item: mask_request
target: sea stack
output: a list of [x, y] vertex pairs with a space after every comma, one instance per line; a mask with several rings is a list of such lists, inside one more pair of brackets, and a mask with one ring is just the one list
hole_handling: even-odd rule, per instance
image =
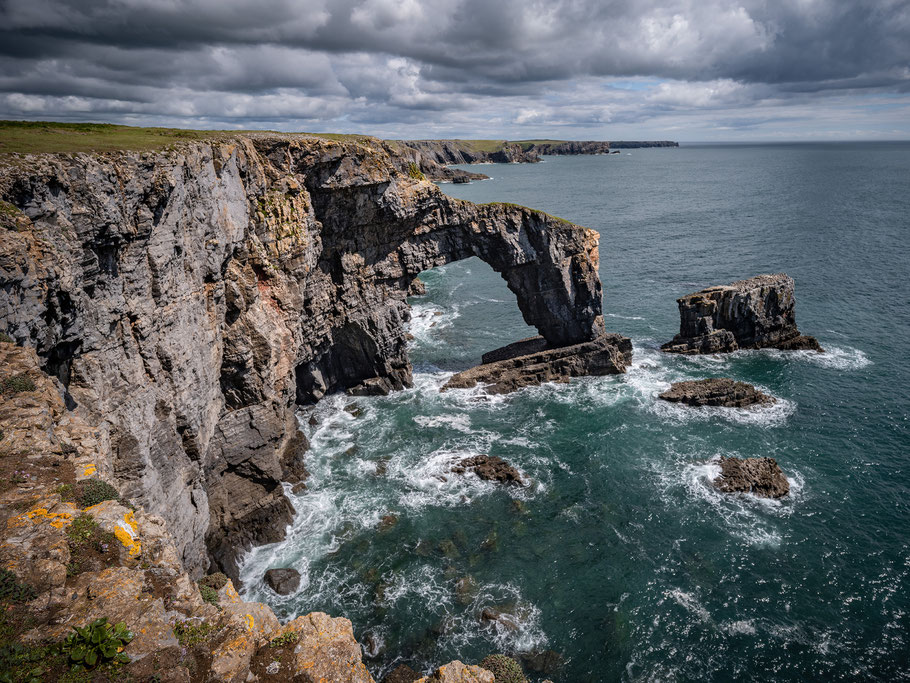
[[685, 354], [704, 354], [729, 352], [741, 349], [775, 348], [785, 350], [806, 350], [823, 351], [816, 338], [801, 334], [796, 327], [794, 281], [788, 275], [782, 273], [760, 275], [727, 285], [710, 287], [677, 300], [680, 313], [680, 332], [672, 340], [661, 347], [665, 352]]

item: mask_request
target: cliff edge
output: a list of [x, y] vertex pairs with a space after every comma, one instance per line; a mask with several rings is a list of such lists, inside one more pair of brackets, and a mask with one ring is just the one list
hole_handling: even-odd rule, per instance
[[41, 367], [60, 382], [68, 410], [96, 428], [98, 472], [143, 509], [164, 519], [184, 567], [197, 577], [211, 564], [235, 577], [237, 555], [250, 545], [280, 540], [293, 513], [280, 485], [306, 477], [303, 459], [308, 444], [295, 423], [295, 403], [313, 402], [329, 392], [383, 393], [411, 385], [411, 368], [406, 352], [407, 292], [416, 275], [427, 269], [477, 255], [506, 279], [525, 318], [554, 348], [589, 341], [603, 334], [597, 233], [527, 208], [501, 204], [479, 206], [444, 196], [434, 185], [401, 172], [401, 162], [379, 140], [331, 140], [308, 136], [245, 134], [182, 143], [165, 150], [92, 154], [8, 156], [0, 164], [0, 329], [37, 352]]

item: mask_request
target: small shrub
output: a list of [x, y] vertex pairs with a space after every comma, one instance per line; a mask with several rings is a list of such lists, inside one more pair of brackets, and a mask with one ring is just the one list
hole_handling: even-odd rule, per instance
[[110, 484], [104, 481], [97, 479], [92, 479], [85, 482], [80, 500], [80, 504], [84, 509], [108, 500], [120, 500], [119, 492]]
[[81, 514], [75, 518], [67, 529], [67, 534], [71, 545], [79, 545], [84, 543], [89, 540], [95, 531], [99, 529], [99, 525], [91, 515]]
[[4, 378], [0, 387], [0, 393], [11, 394], [34, 391], [37, 388], [33, 380], [24, 374], [20, 374], [13, 376]]
[[109, 624], [107, 618], [99, 618], [84, 627], [74, 627], [74, 632], [69, 635], [63, 644], [63, 651], [69, 655], [71, 666], [74, 670], [91, 669], [103, 663], [114, 662], [128, 663], [131, 659], [121, 651], [134, 637], [122, 621], [115, 626]]
[[289, 631], [271, 640], [269, 644], [269, 648], [277, 648], [287, 646], [296, 643], [299, 638], [299, 634], [294, 631]]
[[0, 333], [0, 342], [7, 343], [15, 343], [15, 341], [12, 337], [5, 333]]
[[93, 517], [87, 514], [81, 514], [74, 519], [67, 529], [68, 543], [72, 560], [67, 566], [67, 576], [74, 576], [85, 570], [79, 558], [83, 559], [90, 558], [88, 551], [93, 550], [102, 555], [107, 554], [112, 545], [116, 544], [117, 540], [113, 533], [103, 530]]
[[206, 576], [199, 580], [198, 582], [200, 586], [206, 586], [216, 590], [219, 590], [227, 584], [228, 578], [223, 572], [217, 572]]
[[215, 629], [214, 625], [207, 622], [193, 622], [188, 620], [186, 621], [178, 621], [174, 627], [174, 634], [181, 646], [188, 647], [192, 647], [205, 641], [208, 637]]
[[415, 162], [409, 162], [408, 167], [408, 173], [409, 177], [415, 179], [420, 180], [424, 180], [426, 179], [424, 174], [419, 167]]
[[199, 589], [201, 596], [204, 601], [217, 607], [220, 607], [219, 597], [216, 589], [204, 584], [199, 583]]
[[0, 602], [4, 602], [11, 603], [15, 602], [20, 603], [28, 602], [37, 598], [37, 592], [32, 586], [19, 582], [18, 578], [13, 572], [0, 568]]
[[495, 679], [495, 683], [527, 683], [521, 667], [519, 663], [511, 658], [501, 654], [495, 654], [488, 656], [481, 661], [480, 666], [494, 674]]

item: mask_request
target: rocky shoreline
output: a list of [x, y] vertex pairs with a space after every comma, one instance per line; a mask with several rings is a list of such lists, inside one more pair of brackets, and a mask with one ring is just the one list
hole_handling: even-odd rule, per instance
[[[305, 486], [307, 440], [296, 424], [295, 410], [334, 392], [380, 396], [413, 384], [407, 350], [408, 296], [421, 292], [420, 272], [476, 255], [503, 277], [536, 336], [484, 354], [481, 364], [453, 375], [442, 391], [477, 387], [494, 394], [589, 375], [623, 374], [632, 362], [632, 342], [604, 328], [597, 233], [540, 212], [509, 204], [476, 205], [445, 196], [421, 172], [423, 155], [440, 165], [462, 153], [457, 148], [397, 145], [372, 139], [338, 141], [309, 136], [246, 134], [179, 144], [165, 151], [5, 157], [0, 178], [0, 330], [0, 465], [8, 470], [10, 484], [0, 490], [0, 561], [15, 595], [25, 596], [12, 609], [22, 620], [21, 642], [65, 658], [58, 642], [75, 625], [122, 622], [132, 633], [122, 647], [130, 676], [168, 670], [158, 681], [257, 681], [294, 679], [372, 682], [349, 621], [314, 612], [282, 625], [266, 604], [242, 602], [235, 589], [238, 557], [250, 547], [282, 539], [294, 512], [282, 485]], [[675, 353], [711, 353], [745, 348], [822, 349], [796, 329], [792, 278], [765, 275], [682, 297], [680, 334], [663, 349]], [[774, 401], [748, 385], [721, 378], [675, 386], [659, 398], [695, 405], [743, 406]], [[722, 461], [719, 490], [777, 497], [787, 494], [777, 462]], [[527, 484], [521, 472], [496, 456], [479, 455], [456, 462], [451, 472], [520, 488]], [[490, 670], [453, 661], [419, 681], [494, 681]], [[275, 566], [265, 580], [278, 595], [296, 592], [301, 576]], [[502, 151], [506, 162], [535, 152], [516, 143]], [[491, 609], [479, 618], [508, 627], [509, 614]]]

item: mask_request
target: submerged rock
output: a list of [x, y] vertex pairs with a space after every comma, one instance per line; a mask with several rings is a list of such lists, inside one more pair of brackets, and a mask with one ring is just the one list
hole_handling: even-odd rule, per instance
[[658, 398], [669, 402], [686, 404], [692, 406], [748, 407], [746, 406], [775, 403], [775, 399], [757, 389], [752, 385], [727, 378], [714, 378], [673, 383], [669, 390], [659, 394]]
[[298, 571], [291, 568], [273, 568], [266, 571], [264, 575], [264, 579], [267, 585], [280, 595], [288, 595], [293, 593], [299, 588], [301, 577]]
[[723, 492], [732, 493], [736, 492], [751, 493], [759, 497], [780, 498], [788, 495], [790, 487], [789, 482], [778, 465], [775, 459], [766, 457], [742, 459], [731, 457], [721, 457], [720, 461], [721, 473], [713, 482], [714, 486]]
[[543, 337], [534, 337], [519, 341], [483, 355], [481, 365], [456, 374], [442, 387], [442, 391], [459, 388], [472, 388], [479, 383], [487, 385], [485, 389], [488, 393], [497, 394], [508, 393], [524, 387], [540, 385], [545, 382], [568, 382], [569, 378], [592, 375], [597, 376], [624, 373], [632, 358], [632, 345], [629, 339], [617, 334], [604, 334], [593, 340], [574, 345], [551, 347]]
[[793, 279], [783, 273], [771, 275], [761, 275], [729, 285], [710, 287], [677, 300], [680, 314], [680, 331], [673, 340], [660, 347], [666, 352], [686, 354], [702, 354], [734, 351], [740, 349], [775, 348], [786, 350], [823, 350], [813, 337], [801, 335], [796, 326], [794, 284]]
[[481, 479], [511, 485], [524, 486], [520, 472], [506, 461], [497, 456], [479, 455], [463, 459], [450, 469], [453, 473], [464, 474], [467, 470], [471, 470]]

